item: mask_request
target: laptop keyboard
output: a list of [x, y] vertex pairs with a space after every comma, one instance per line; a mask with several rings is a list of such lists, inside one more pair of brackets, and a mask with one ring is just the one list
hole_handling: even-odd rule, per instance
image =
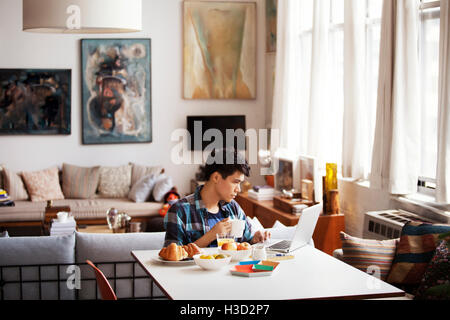
[[291, 241], [285, 240], [284, 240], [270, 246], [268, 249], [283, 250], [290, 248], [291, 244]]

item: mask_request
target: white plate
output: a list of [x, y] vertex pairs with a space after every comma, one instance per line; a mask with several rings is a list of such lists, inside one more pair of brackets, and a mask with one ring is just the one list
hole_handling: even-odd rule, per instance
[[192, 258], [192, 260], [172, 261], [164, 260], [159, 255], [151, 258], [153, 261], [166, 264], [172, 265], [176, 265], [180, 266], [185, 265], [191, 265], [195, 264], [195, 262]]

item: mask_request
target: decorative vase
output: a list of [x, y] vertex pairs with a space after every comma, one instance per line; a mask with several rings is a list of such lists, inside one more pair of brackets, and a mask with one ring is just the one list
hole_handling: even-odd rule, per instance
[[110, 229], [115, 229], [116, 225], [118, 221], [117, 220], [118, 214], [118, 210], [114, 208], [109, 208], [111, 209], [107, 210], [106, 217], [109, 228]]

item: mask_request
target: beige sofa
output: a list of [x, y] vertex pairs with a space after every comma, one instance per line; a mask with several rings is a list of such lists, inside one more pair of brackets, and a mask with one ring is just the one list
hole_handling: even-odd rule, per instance
[[[108, 198], [99, 194], [98, 189], [93, 196], [87, 199], [80, 199], [68, 198], [65, 193], [65, 199], [57, 200], [52, 200], [52, 206], [70, 206], [71, 212], [78, 223], [87, 224], [106, 224], [106, 211], [110, 208], [114, 207], [120, 212], [124, 212], [133, 218], [134, 221], [141, 221], [145, 222], [154, 217], [159, 217], [159, 211], [163, 203], [154, 201], [136, 202], [125, 197], [115, 198]], [[23, 226], [27, 226], [38, 225], [44, 221], [46, 204], [47, 206], [47, 201], [17, 200], [13, 198], [15, 206], [6, 206], [0, 207], [0, 227]], [[151, 172], [157, 172], [164, 174], [164, 170], [161, 166], [147, 167], [129, 163], [133, 170], [132, 182], [130, 180], [130, 189], [139, 177], [134, 174], [141, 168], [141, 175]], [[0, 188], [7, 190], [4, 173], [7, 169], [0, 173]], [[62, 168], [60, 171], [59, 177], [62, 191], [63, 180]], [[0, 165], [0, 172], [2, 167]]]

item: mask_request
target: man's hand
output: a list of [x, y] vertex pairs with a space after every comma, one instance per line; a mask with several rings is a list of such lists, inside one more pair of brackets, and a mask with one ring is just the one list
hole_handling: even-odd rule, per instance
[[259, 230], [254, 235], [254, 236], [251, 241], [251, 244], [261, 243], [271, 238], [271, 234], [269, 231], [265, 231], [263, 232]]
[[205, 248], [209, 246], [212, 241], [216, 240], [216, 235], [219, 233], [223, 233], [227, 234], [231, 232], [231, 230], [232, 226], [229, 218], [226, 218], [219, 222], [208, 232], [202, 237], [196, 241], [194, 243], [201, 248]]
[[214, 235], [214, 237], [218, 234], [223, 233], [227, 234], [231, 232], [232, 226], [230, 219], [231, 218], [226, 218], [221, 221], [215, 224], [213, 228], [212, 228], [210, 232]]

